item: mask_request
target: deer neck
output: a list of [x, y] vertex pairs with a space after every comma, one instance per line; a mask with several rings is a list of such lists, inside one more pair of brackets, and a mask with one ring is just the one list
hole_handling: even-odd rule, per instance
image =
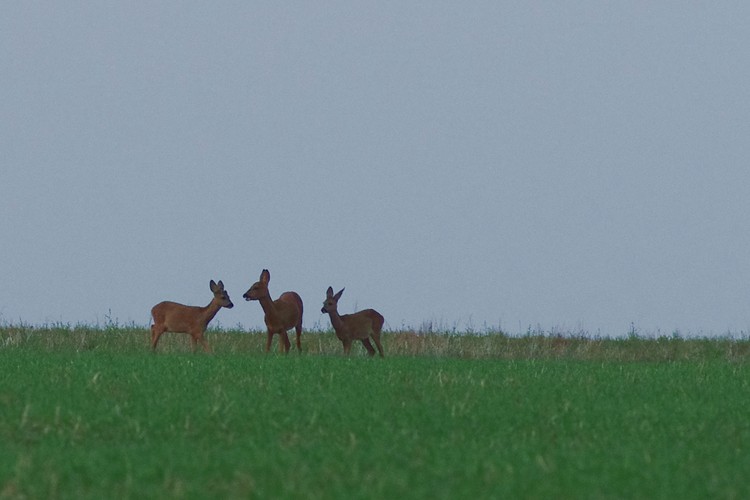
[[266, 316], [274, 321], [278, 319], [278, 312], [270, 296], [270, 294], [266, 294], [258, 299], [263, 310]]
[[344, 328], [344, 324], [342, 319], [337, 310], [329, 310], [328, 312], [331, 323], [335, 331], [342, 331]]
[[213, 299], [208, 305], [202, 308], [203, 311], [204, 325], [208, 325], [208, 324], [215, 316], [222, 307], [217, 299]]

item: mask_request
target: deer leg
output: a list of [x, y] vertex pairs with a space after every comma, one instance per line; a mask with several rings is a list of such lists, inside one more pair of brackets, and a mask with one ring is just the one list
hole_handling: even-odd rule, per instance
[[369, 356], [372, 357], [375, 355], [375, 350], [370, 342], [368, 338], [362, 338], [361, 341], [367, 351]]
[[266, 353], [269, 353], [270, 351], [272, 340], [273, 334], [269, 329], [267, 335], [267, 340], [265, 350]]
[[301, 322], [300, 324], [296, 326], [296, 345], [299, 352], [301, 352], [301, 337], [302, 329]]
[[280, 352], [287, 353], [289, 352], [291, 345], [287, 332], [283, 329], [280, 333]]
[[344, 352], [345, 355], [349, 355], [350, 353], [352, 342], [351, 340], [342, 340]]
[[156, 351], [156, 347], [161, 335], [163, 334], [166, 329], [163, 325], [158, 325], [154, 324], [150, 326], [152, 334], [151, 339], [152, 350]]
[[197, 336], [196, 340], [200, 343], [204, 351], [204, 352], [209, 353], [211, 352], [211, 349], [204, 337], [204, 336], [201, 332], [201, 334]]
[[372, 337], [376, 345], [379, 352], [380, 357], [382, 358], [384, 357], [384, 353], [380, 340], [380, 333], [378, 332], [373, 332]]

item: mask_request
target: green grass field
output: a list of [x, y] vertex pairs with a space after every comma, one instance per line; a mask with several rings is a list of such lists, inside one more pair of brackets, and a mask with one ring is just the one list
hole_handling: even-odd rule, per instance
[[191, 353], [186, 335], [166, 334], [156, 355], [148, 350], [148, 336], [144, 328], [39, 328], [6, 326], [0, 329], [0, 498], [597, 498], [750, 498], [750, 375], [747, 340], [634, 339], [615, 340], [535, 336], [515, 338], [504, 336], [419, 335], [409, 331], [384, 335], [385, 359], [368, 359], [359, 347], [346, 359], [332, 333], [303, 333], [303, 354], [262, 354], [263, 333], [209, 332], [213, 354]]

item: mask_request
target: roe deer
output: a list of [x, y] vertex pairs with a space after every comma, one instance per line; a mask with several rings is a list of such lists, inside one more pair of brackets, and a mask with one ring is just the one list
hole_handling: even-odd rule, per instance
[[380, 335], [384, 321], [384, 317], [373, 309], [368, 309], [351, 314], [339, 315], [337, 308], [337, 303], [344, 290], [344, 288], [334, 295], [333, 290], [330, 286], [320, 312], [329, 314], [330, 320], [338, 339], [342, 341], [345, 354], [349, 355], [353, 340], [360, 340], [368, 352], [369, 356], [374, 356], [375, 351], [370, 342], [368, 337], [372, 337], [378, 349], [380, 357], [385, 357], [380, 340]]
[[233, 304], [224, 288], [223, 282], [219, 280], [218, 284], [211, 280], [210, 289], [215, 296], [206, 307], [188, 306], [168, 301], [161, 302], [152, 308], [151, 312], [154, 322], [151, 328], [152, 335], [151, 340], [152, 348], [155, 352], [160, 336], [165, 332], [175, 332], [186, 333], [191, 336], [193, 351], [199, 342], [206, 352], [210, 352], [210, 348], [204, 338], [204, 333], [208, 324], [218, 312], [221, 307], [232, 308]]
[[265, 268], [261, 274], [258, 282], [254, 283], [251, 287], [243, 296], [247, 301], [258, 300], [265, 314], [264, 319], [267, 329], [266, 353], [270, 351], [273, 335], [278, 333], [280, 337], [280, 352], [288, 353], [291, 345], [287, 333], [288, 329], [295, 328], [296, 332], [296, 347], [301, 353], [301, 343], [303, 304], [299, 295], [292, 291], [285, 292], [276, 300], [272, 302], [268, 288], [271, 273]]

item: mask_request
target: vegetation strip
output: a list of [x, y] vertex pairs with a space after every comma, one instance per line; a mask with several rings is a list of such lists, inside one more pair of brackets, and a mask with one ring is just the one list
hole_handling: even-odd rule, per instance
[[406, 332], [382, 334], [388, 357], [370, 359], [361, 345], [347, 358], [333, 332], [303, 333], [301, 354], [263, 354], [266, 333], [207, 332], [214, 354], [192, 353], [187, 336], [164, 334], [157, 353], [151, 353], [147, 328], [38, 328], [0, 327], [0, 440], [0, 497], [121, 497], [425, 498], [612, 497], [748, 498], [750, 491], [745, 472], [750, 469], [750, 371], [747, 363], [748, 341], [724, 339], [592, 339], [538, 336], [533, 337], [429, 335]]

